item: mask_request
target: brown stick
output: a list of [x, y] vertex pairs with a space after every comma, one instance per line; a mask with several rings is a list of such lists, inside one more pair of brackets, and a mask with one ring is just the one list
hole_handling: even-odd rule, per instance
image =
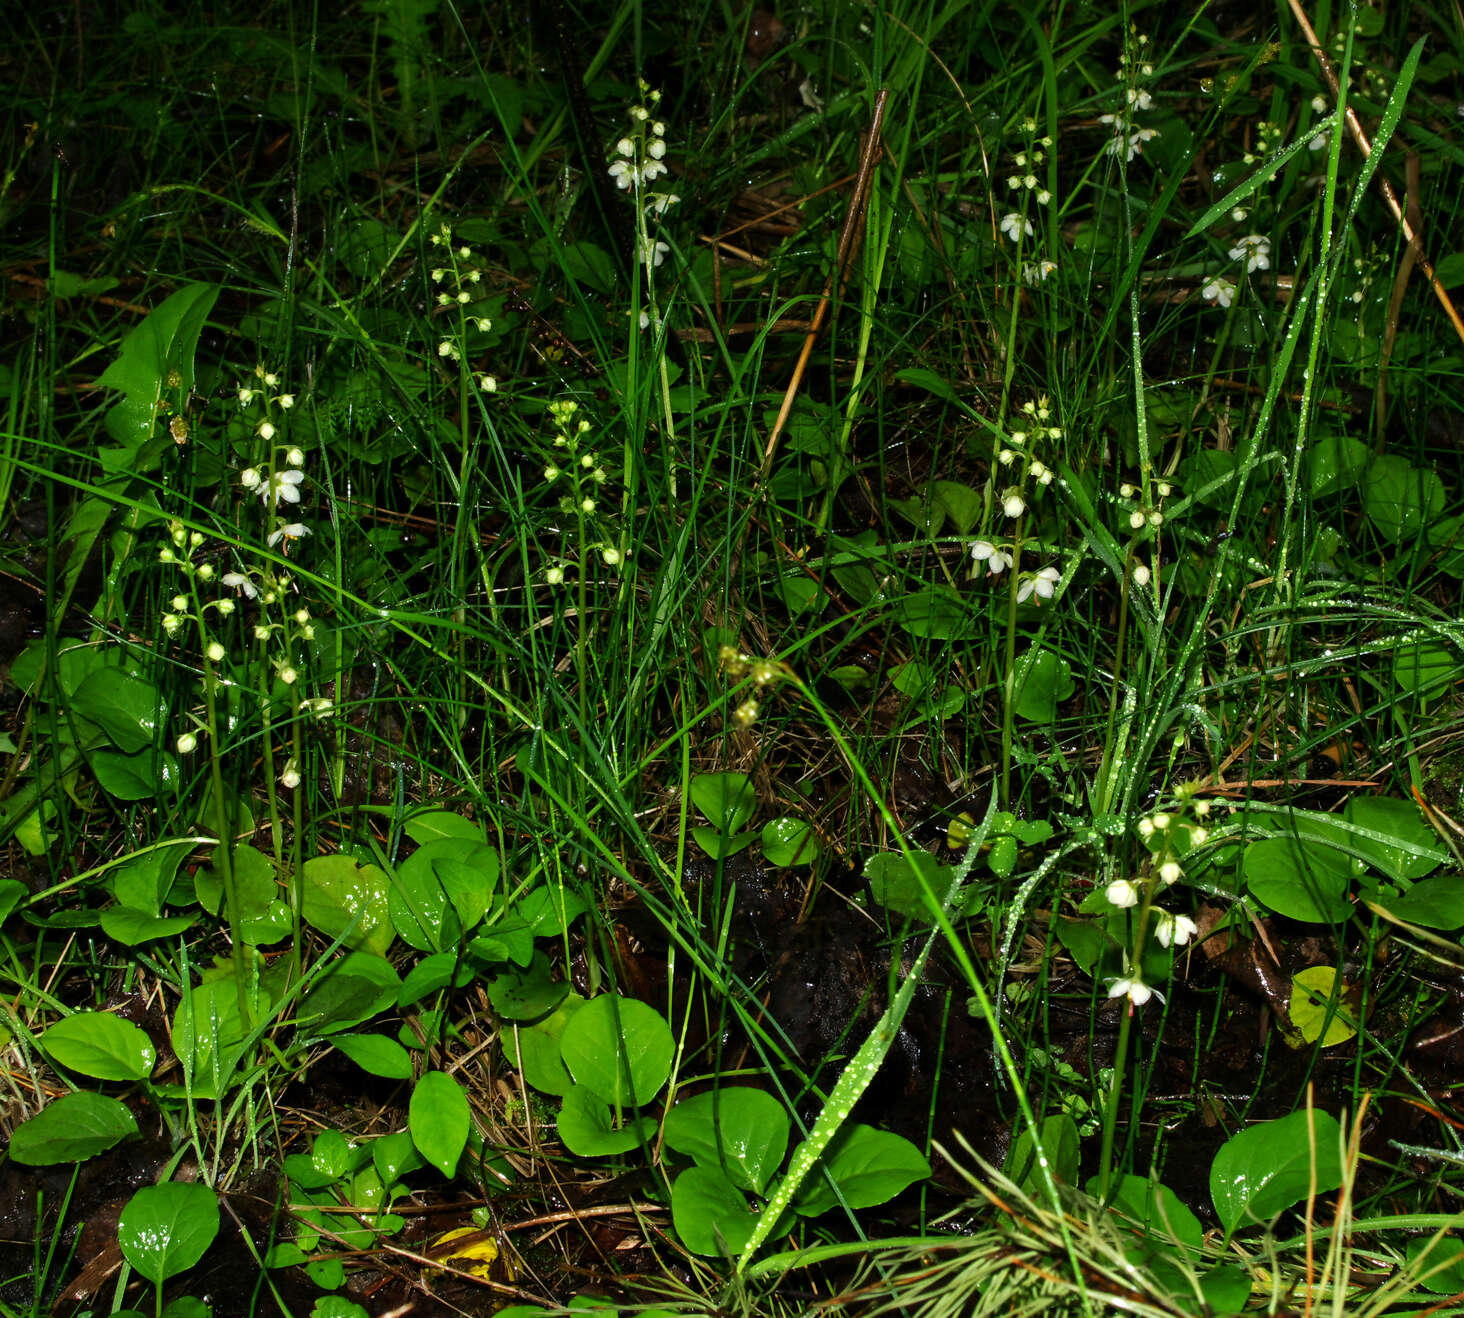
[[770, 470], [777, 445], [802, 382], [813, 347], [827, 315], [836, 281], [842, 284], [847, 264], [856, 246], [856, 239], [865, 214], [869, 187], [875, 163], [880, 155], [882, 122], [889, 91], [882, 87], [876, 97], [870, 128], [864, 144], [859, 168], [839, 242], [834, 267], [827, 280], [773, 428], [770, 434], [756, 484], [761, 485]]
[[[1385, 201], [1410, 245], [1416, 251], [1417, 260], [1457, 334], [1464, 342], [1464, 324], [1443, 286], [1437, 280], [1433, 267], [1423, 250], [1418, 234], [1406, 215], [1390, 183], [1379, 169], [1376, 179]], [[1340, 84], [1336, 73], [1299, 0], [1288, 0], [1290, 7], [1308, 42], [1312, 53], [1335, 99], [1340, 99]], [[1371, 156], [1372, 146], [1352, 106], [1348, 104], [1345, 111], [1345, 119], [1350, 133], [1365, 158]]]

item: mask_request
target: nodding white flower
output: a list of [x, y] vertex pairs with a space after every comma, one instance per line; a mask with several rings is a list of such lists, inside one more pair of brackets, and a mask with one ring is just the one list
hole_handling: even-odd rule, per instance
[[240, 473], [239, 481], [246, 490], [257, 490], [262, 484], [262, 475], [258, 469], [251, 467]]
[[1061, 575], [1057, 568], [1049, 566], [1031, 574], [1022, 574], [1023, 579], [1018, 587], [1017, 603], [1024, 603], [1035, 595], [1039, 599], [1051, 599]]
[[1270, 267], [1269, 257], [1271, 249], [1270, 240], [1264, 235], [1252, 233], [1241, 239], [1227, 252], [1231, 260], [1245, 261], [1246, 273], [1253, 273], [1257, 270], [1264, 270]]
[[1151, 579], [1151, 572], [1149, 567], [1142, 563], [1136, 563], [1132, 571], [1132, 580], [1135, 586], [1142, 588], [1147, 586]]
[[238, 400], [242, 406], [248, 406], [251, 402], [254, 396], [254, 390], [246, 386], [240, 386], [238, 390]]
[[270, 481], [261, 487], [261, 496], [267, 503], [272, 496], [277, 503], [299, 504], [301, 497], [300, 486], [305, 478], [303, 472], [297, 468], [275, 472]]
[[1105, 891], [1105, 898], [1113, 906], [1122, 909], [1130, 908], [1136, 906], [1139, 900], [1138, 886], [1128, 879], [1118, 879], [1108, 885]]
[[1108, 993], [1110, 999], [1127, 997], [1133, 1006], [1143, 1006], [1155, 995], [1155, 991], [1138, 978], [1118, 978], [1110, 986]]
[[998, 454], [998, 461], [1000, 465], [1009, 466], [1014, 462], [1016, 455], [1015, 451], [1010, 448], [1002, 448]]
[[998, 575], [1011, 565], [1011, 559], [1009, 552], [993, 543], [982, 540], [975, 540], [970, 547], [971, 556], [978, 563], [985, 562], [989, 575]]
[[1007, 236], [1015, 243], [1020, 241], [1023, 236], [1032, 236], [1035, 231], [1031, 222], [1023, 216], [1016, 212], [1009, 212], [1003, 218], [1000, 225], [1001, 232]]
[[281, 774], [280, 782], [285, 787], [292, 790], [298, 787], [301, 781], [301, 776], [297, 762], [292, 756], [286, 763]]
[[257, 597], [258, 592], [252, 581], [244, 574], [237, 571], [230, 571], [221, 577], [221, 584], [239, 590], [246, 598], [253, 599]]
[[663, 262], [665, 256], [670, 250], [669, 245], [662, 241], [646, 238], [642, 248], [642, 257], [643, 263], [652, 268], [659, 267]]
[[293, 685], [298, 679], [298, 671], [292, 666], [287, 664], [279, 668], [277, 676], [286, 685]]
[[1002, 508], [1006, 516], [1013, 519], [1019, 518], [1025, 510], [1026, 505], [1021, 493], [1017, 488], [1013, 487], [1007, 489], [1002, 496]]
[[[1050, 260], [1044, 260], [1033, 264], [1024, 264], [1022, 273], [1024, 282], [1030, 286], [1035, 286], [1044, 281], [1056, 270], [1057, 266], [1055, 262]], [[1039, 201], [1043, 200], [1039, 195]]]
[[606, 565], [610, 567], [616, 567], [622, 562], [622, 555], [620, 550], [613, 546], [607, 546], [602, 551], [602, 558]]
[[292, 409], [295, 403], [295, 399], [293, 395], [286, 393], [279, 396], [277, 400], [278, 404], [282, 409], [287, 410]]
[[181, 734], [177, 739], [176, 747], [178, 754], [189, 754], [197, 747], [197, 737], [193, 732]]
[[1236, 287], [1231, 281], [1221, 276], [1215, 276], [1204, 284], [1201, 291], [1203, 298], [1208, 301], [1217, 303], [1221, 308], [1229, 308], [1233, 303]]
[[271, 422], [267, 421], [262, 421], [257, 429], [257, 433], [263, 440], [268, 441], [272, 440], [277, 431]]
[[1137, 531], [1143, 529], [1146, 523], [1146, 518], [1145, 513], [1141, 510], [1136, 510], [1129, 515], [1129, 522], [1130, 528]]
[[303, 466], [304, 460], [304, 455], [303, 450], [298, 447], [291, 447], [286, 454], [286, 461], [288, 465], [296, 467]]
[[1159, 876], [1166, 885], [1174, 885], [1182, 876], [1182, 868], [1177, 861], [1170, 859], [1162, 863], [1159, 868]]
[[488, 374], [483, 374], [479, 379], [478, 384], [481, 391], [488, 393], [492, 393], [496, 392], [498, 387], [496, 377]]
[[663, 214], [667, 208], [678, 203], [682, 199], [675, 193], [652, 193], [647, 199], [647, 206], [649, 211], [659, 216]]
[[1150, 93], [1145, 89], [1131, 87], [1127, 89], [1126, 96], [1130, 106], [1139, 110], [1147, 110], [1152, 108], [1153, 102]]
[[302, 523], [295, 522], [278, 526], [269, 536], [267, 542], [269, 547], [273, 548], [283, 540], [293, 540], [312, 534], [311, 530]]
[[563, 583], [565, 575], [563, 567], [555, 565], [548, 568], [545, 572], [545, 577], [546, 583], [552, 586], [557, 586]]
[[1155, 932], [1160, 944], [1166, 947], [1186, 945], [1197, 933], [1197, 925], [1190, 917], [1182, 915], [1177, 916], [1165, 911], [1160, 911], [1157, 918]]
[[214, 641], [209, 644], [205, 652], [208, 659], [214, 663], [218, 663], [222, 661], [225, 656], [225, 649], [221, 643]]

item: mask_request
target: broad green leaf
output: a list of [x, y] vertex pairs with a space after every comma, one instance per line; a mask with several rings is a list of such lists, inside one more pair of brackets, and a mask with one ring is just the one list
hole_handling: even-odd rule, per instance
[[21, 901], [25, 900], [30, 895], [27, 885], [13, 879], [0, 879], [0, 926], [7, 919]]
[[1381, 454], [1374, 458], [1363, 483], [1363, 505], [1368, 518], [1382, 537], [1395, 541], [1419, 536], [1441, 517], [1446, 502], [1446, 494], [1442, 481], [1435, 473], [1414, 467], [1403, 458], [1392, 454]]
[[864, 875], [875, 901], [895, 913], [918, 923], [931, 923], [947, 886], [949, 870], [927, 851], [913, 851], [909, 858], [898, 852], [876, 853], [865, 862]]
[[1018, 1132], [1006, 1157], [1004, 1169], [1008, 1177], [1022, 1188], [1036, 1192], [1046, 1183], [1039, 1159], [1045, 1160], [1053, 1180], [1070, 1185], [1076, 1184], [1079, 1167], [1079, 1133], [1074, 1119], [1067, 1112], [1044, 1117], [1038, 1138], [1024, 1125]]
[[1357, 832], [1346, 834], [1347, 844], [1390, 880], [1404, 882], [1426, 876], [1448, 857], [1440, 850], [1437, 837], [1425, 821], [1419, 808], [1413, 801], [1390, 797], [1352, 796], [1342, 815], [1346, 821], [1381, 837], [1370, 837]]
[[420, 845], [439, 839], [455, 839], [483, 843], [485, 839], [483, 827], [451, 811], [434, 810], [414, 815], [403, 824], [403, 830], [409, 838]]
[[968, 485], [947, 480], [936, 480], [933, 484], [935, 497], [948, 515], [957, 533], [963, 536], [970, 535], [983, 516], [983, 497]]
[[311, 858], [303, 867], [305, 891], [303, 917], [308, 924], [329, 938], [344, 936], [344, 946], [385, 956], [393, 940], [387, 900], [389, 880], [376, 866], [362, 866], [349, 856], [334, 854]]
[[344, 1136], [337, 1130], [327, 1128], [319, 1132], [313, 1142], [311, 1150], [311, 1162], [317, 1173], [333, 1182], [347, 1174], [351, 1165], [351, 1148]]
[[179, 780], [177, 762], [173, 754], [149, 748], [131, 754], [104, 748], [94, 748], [88, 754], [87, 759], [99, 785], [111, 796], [120, 801], [140, 801], [155, 798], [171, 785], [175, 787]]
[[1018, 716], [1031, 722], [1050, 723], [1056, 718], [1058, 704], [1070, 698], [1076, 688], [1070, 662], [1049, 650], [1040, 649], [1018, 661], [1018, 688], [1015, 708]]
[[970, 639], [974, 634], [975, 614], [958, 593], [946, 586], [929, 586], [897, 601], [894, 606], [895, 617], [904, 629], [916, 638], [936, 640]]
[[1341, 1129], [1336, 1119], [1324, 1111], [1297, 1111], [1287, 1116], [1242, 1130], [1221, 1146], [1212, 1163], [1210, 1177], [1211, 1195], [1221, 1224], [1229, 1234], [1242, 1226], [1267, 1223], [1276, 1215], [1307, 1196], [1315, 1174], [1315, 1193], [1326, 1194], [1342, 1185]]
[[1464, 1242], [1455, 1234], [1440, 1233], [1429, 1237], [1414, 1237], [1407, 1242], [1406, 1255], [1408, 1267], [1420, 1278], [1419, 1285], [1432, 1294], [1456, 1295], [1464, 1291]]
[[421, 1078], [414, 1088], [409, 1107], [409, 1126], [414, 1144], [427, 1162], [436, 1167], [449, 1179], [455, 1175], [459, 1159], [466, 1145], [470, 1123], [469, 1107], [461, 1085], [441, 1071], [430, 1071]]
[[365, 1034], [335, 1034], [329, 1042], [367, 1073], [389, 1079], [404, 1080], [412, 1077], [412, 1063], [409, 1053], [396, 1041], [380, 1034], [369, 1033]]
[[490, 1003], [499, 1015], [511, 1021], [531, 1021], [545, 1016], [556, 1008], [570, 992], [572, 986], [563, 980], [554, 980], [547, 956], [541, 951], [536, 951], [528, 967], [523, 969], [511, 968], [488, 980], [486, 988]]
[[1320, 1047], [1330, 1047], [1345, 1042], [1357, 1035], [1356, 1025], [1349, 1023], [1351, 1009], [1345, 995], [1339, 996], [1334, 1013], [1328, 1021], [1328, 1009], [1338, 974], [1332, 966], [1314, 966], [1302, 970], [1294, 976], [1287, 1012], [1293, 1025], [1308, 1044], [1320, 1041]]
[[784, 816], [773, 820], [764, 826], [761, 832], [761, 844], [764, 861], [769, 865], [780, 868], [811, 865], [818, 857], [820, 849], [816, 834], [809, 824], [796, 818]]
[[150, 1075], [156, 1060], [156, 1052], [147, 1034], [135, 1025], [108, 1012], [79, 1012], [52, 1025], [40, 1036], [41, 1045], [59, 1065], [93, 1078], [114, 1081], [135, 1081]]
[[1449, 874], [1422, 879], [1400, 896], [1373, 903], [1397, 919], [1425, 928], [1451, 931], [1464, 927], [1464, 876]]
[[310, 1034], [321, 1035], [352, 1028], [396, 1004], [401, 988], [401, 981], [391, 963], [384, 958], [365, 952], [352, 952], [336, 960], [323, 975], [312, 982], [299, 1005], [298, 1014], [301, 1029]]
[[762, 1194], [786, 1154], [790, 1125], [786, 1108], [763, 1090], [744, 1086], [728, 1086], [678, 1102], [667, 1114], [662, 1132], [668, 1146], [693, 1158], [697, 1163], [725, 1174], [742, 1190]]
[[116, 667], [98, 668], [88, 675], [72, 695], [71, 706], [74, 712], [101, 727], [115, 748], [129, 755], [154, 746], [163, 706], [163, 697], [154, 683]]
[[1346, 897], [1351, 875], [1348, 858], [1335, 849], [1288, 835], [1256, 841], [1247, 846], [1241, 861], [1247, 889], [1262, 904], [1281, 915], [1308, 922], [1336, 923], [1349, 917], [1352, 908]]
[[192, 842], [170, 842], [151, 847], [128, 856], [109, 873], [108, 886], [120, 906], [131, 907], [154, 916], [160, 915], [166, 898], [173, 885], [179, 865], [192, 847]]
[[382, 1135], [371, 1142], [372, 1163], [383, 1183], [390, 1185], [399, 1180], [401, 1176], [423, 1165], [408, 1130]]
[[76, 1092], [57, 1099], [13, 1130], [8, 1151], [11, 1159], [26, 1166], [43, 1166], [81, 1162], [106, 1150], [138, 1131], [137, 1123], [128, 1108], [116, 1099], [87, 1092]]
[[793, 1207], [800, 1215], [813, 1217], [837, 1206], [839, 1202], [827, 1180], [830, 1175], [836, 1183], [845, 1203], [851, 1208], [866, 1208], [886, 1202], [914, 1183], [931, 1176], [930, 1164], [914, 1145], [904, 1137], [858, 1123], [849, 1123], [837, 1134], [794, 1198]]
[[756, 796], [748, 774], [730, 772], [696, 774], [691, 780], [690, 791], [694, 804], [719, 832], [730, 835], [740, 832], [750, 820], [756, 805]]
[[1455, 650], [1426, 640], [1398, 645], [1393, 653], [1393, 680], [1401, 689], [1420, 695], [1440, 696], [1449, 687], [1464, 677], [1464, 669]]
[[[1176, 1244], [1195, 1251], [1201, 1250], [1203, 1243], [1203, 1228], [1197, 1217], [1171, 1190], [1149, 1178], [1126, 1174], [1119, 1179], [1110, 1209], [1127, 1219], [1146, 1235], [1158, 1241]], [[1090, 1179], [1086, 1188], [1089, 1195], [1098, 1198], [1101, 1193], [1101, 1179], [1096, 1177]]]
[[132, 907], [114, 906], [101, 911], [100, 926], [109, 937], [130, 947], [161, 938], [171, 937], [188, 929], [194, 922], [195, 916], [181, 916], [161, 917]]
[[650, 1103], [667, 1079], [675, 1041], [664, 1019], [646, 1003], [606, 993], [587, 1002], [568, 1022], [562, 1039], [561, 1054], [577, 1085], [584, 1087], [614, 1109]]
[[195, 1182], [170, 1182], [139, 1189], [120, 1213], [117, 1230], [118, 1242], [125, 1258], [138, 1273], [160, 1288], [166, 1280], [190, 1269], [199, 1262], [219, 1231], [220, 1217], [217, 1196], [208, 1186]]
[[723, 1258], [733, 1257], [745, 1247], [757, 1222], [758, 1212], [749, 1206], [745, 1194], [714, 1166], [698, 1165], [686, 1169], [677, 1177], [672, 1190], [673, 1224], [684, 1246], [695, 1255]]
[[1373, 457], [1373, 450], [1368, 444], [1346, 435], [1324, 435], [1313, 437], [1307, 447], [1305, 463], [1308, 484], [1313, 498], [1354, 489]]
[[[525, 923], [535, 937], [557, 937], [588, 909], [588, 904], [578, 893], [560, 883], [549, 883], [532, 888], [514, 903], [514, 914]], [[498, 933], [496, 924], [489, 932]]]
[[612, 1123], [610, 1107], [584, 1085], [574, 1085], [564, 1096], [557, 1124], [559, 1138], [570, 1152], [578, 1156], [611, 1156], [627, 1153], [649, 1143], [655, 1132], [655, 1120], [649, 1117], [640, 1117], [627, 1121], [618, 1130]]
[[505, 1054], [511, 1064], [519, 1066], [527, 1083], [542, 1092], [562, 1096], [573, 1086], [573, 1080], [563, 1062], [561, 1051], [562, 1036], [569, 1019], [584, 1004], [584, 999], [571, 992], [555, 1012], [531, 1025], [521, 1025], [502, 1031], [501, 1036]]
[[403, 980], [398, 995], [398, 1005], [409, 1006], [450, 986], [460, 988], [471, 982], [474, 974], [472, 967], [464, 962], [453, 952], [441, 952], [422, 957], [412, 968]]

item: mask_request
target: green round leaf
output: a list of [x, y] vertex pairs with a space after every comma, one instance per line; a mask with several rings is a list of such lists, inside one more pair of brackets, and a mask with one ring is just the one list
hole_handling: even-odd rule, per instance
[[649, 1117], [640, 1117], [626, 1122], [618, 1129], [613, 1125], [610, 1110], [606, 1103], [583, 1085], [575, 1085], [565, 1094], [557, 1124], [559, 1137], [569, 1151], [577, 1156], [607, 1156], [627, 1153], [649, 1143], [655, 1133], [655, 1121]]
[[1071, 696], [1076, 688], [1069, 662], [1053, 652], [1043, 649], [1019, 662], [1018, 667], [1020, 685], [1016, 699], [1016, 714], [1031, 722], [1050, 723], [1056, 718], [1058, 704]]
[[1403, 458], [1392, 454], [1383, 454], [1374, 458], [1363, 483], [1363, 504], [1368, 518], [1380, 535], [1391, 540], [1417, 537], [1440, 517], [1446, 502], [1446, 492], [1437, 474], [1414, 467]]
[[95, 669], [86, 676], [72, 695], [72, 711], [101, 727], [114, 747], [126, 755], [154, 746], [163, 702], [158, 688], [151, 682], [112, 666]]
[[147, 1034], [135, 1025], [107, 1012], [79, 1012], [54, 1024], [43, 1033], [39, 1042], [55, 1061], [71, 1070], [102, 1080], [133, 1081], [149, 1076], [156, 1060], [156, 1052]]
[[1439, 849], [1437, 837], [1425, 822], [1418, 806], [1411, 800], [1382, 797], [1353, 797], [1346, 806], [1343, 817], [1348, 822], [1382, 836], [1377, 839], [1354, 832], [1347, 833], [1347, 843], [1388, 879], [1398, 881], [1417, 879], [1429, 873], [1448, 857]]
[[156, 1286], [196, 1265], [218, 1233], [220, 1217], [217, 1197], [212, 1189], [199, 1183], [170, 1182], [139, 1189], [122, 1211], [118, 1223], [118, 1241], [123, 1254], [132, 1268]]
[[710, 1167], [698, 1165], [685, 1170], [677, 1177], [672, 1190], [673, 1224], [685, 1247], [693, 1253], [708, 1257], [732, 1258], [739, 1254], [750, 1239], [760, 1213], [749, 1205], [745, 1195], [720, 1172]]
[[725, 1174], [740, 1189], [761, 1194], [780, 1165], [787, 1150], [790, 1121], [784, 1106], [760, 1088], [728, 1086], [678, 1102], [667, 1114], [663, 1128], [666, 1145], [693, 1158], [699, 1164]]
[[375, 866], [360, 866], [350, 855], [334, 854], [310, 858], [304, 865], [304, 892], [303, 919], [315, 929], [332, 939], [344, 935], [344, 946], [352, 950], [363, 949], [384, 957], [393, 940], [387, 905], [389, 882], [386, 875]]
[[748, 775], [734, 772], [697, 774], [691, 779], [690, 792], [694, 804], [719, 832], [730, 835], [741, 831], [751, 817], [756, 805], [756, 795]]
[[1251, 842], [1242, 857], [1242, 869], [1249, 892], [1266, 907], [1282, 915], [1304, 921], [1334, 924], [1346, 919], [1352, 911], [1346, 895], [1351, 876], [1348, 858], [1339, 851], [1314, 842], [1304, 842], [1292, 835]]
[[1315, 1148], [1315, 1181], [1317, 1193], [1325, 1194], [1341, 1186], [1343, 1175], [1340, 1150], [1342, 1130], [1334, 1117], [1322, 1111], [1299, 1112], [1240, 1131], [1223, 1145], [1211, 1163], [1210, 1192], [1219, 1218], [1228, 1233], [1252, 1223], [1266, 1223], [1279, 1213], [1307, 1196], [1312, 1180], [1312, 1144]]
[[11, 1159], [25, 1165], [44, 1166], [83, 1161], [112, 1147], [126, 1137], [137, 1133], [137, 1124], [128, 1108], [116, 1099], [87, 1092], [76, 1092], [57, 1099], [13, 1130], [8, 1151]]
[[675, 1039], [663, 1018], [646, 1003], [606, 993], [587, 1002], [567, 1023], [561, 1045], [562, 1058], [578, 1085], [583, 1085], [612, 1108], [643, 1105], [653, 1099], [668, 1078]]
[[970, 638], [973, 631], [973, 621], [964, 602], [959, 594], [945, 586], [932, 586], [921, 590], [897, 602], [894, 609], [895, 616], [907, 632], [920, 639], [946, 640]]
[[1306, 1042], [1328, 1047], [1343, 1043], [1355, 1036], [1357, 1028], [1348, 1022], [1349, 1008], [1345, 998], [1339, 998], [1335, 1012], [1328, 1021], [1328, 1009], [1337, 975], [1335, 967], [1314, 965], [1294, 975], [1288, 1010], [1291, 1022]]
[[837, 1182], [844, 1201], [852, 1208], [866, 1208], [886, 1202], [912, 1184], [931, 1175], [930, 1165], [913, 1143], [903, 1137], [855, 1122], [840, 1130], [800, 1188], [793, 1205], [798, 1214], [812, 1217], [839, 1205], [824, 1170]]
[[1376, 903], [1396, 918], [1421, 927], [1442, 930], [1454, 930], [1464, 927], [1464, 877], [1457, 875], [1442, 875], [1418, 881], [1405, 893], [1386, 902]]
[[409, 1107], [409, 1126], [414, 1144], [425, 1159], [449, 1178], [455, 1175], [459, 1159], [466, 1145], [470, 1123], [469, 1105], [462, 1089], [452, 1078], [439, 1071], [425, 1073], [414, 1088]]
[[370, 1074], [389, 1079], [406, 1080], [412, 1077], [412, 1063], [409, 1053], [396, 1041], [380, 1034], [338, 1034], [331, 1037], [330, 1042], [358, 1066]]
[[819, 856], [819, 845], [816, 834], [810, 825], [799, 819], [785, 816], [773, 820], [764, 826], [761, 833], [761, 843], [764, 859], [769, 865], [781, 868], [810, 865]]
[[1448, 1295], [1464, 1291], [1464, 1242], [1452, 1234], [1428, 1237], [1415, 1237], [1408, 1242], [1406, 1256], [1409, 1268], [1420, 1276], [1419, 1284], [1430, 1293]]
[[1453, 650], [1433, 642], [1420, 641], [1397, 646], [1394, 652], [1392, 669], [1394, 681], [1401, 689], [1419, 694], [1439, 695], [1464, 675], [1458, 656]]

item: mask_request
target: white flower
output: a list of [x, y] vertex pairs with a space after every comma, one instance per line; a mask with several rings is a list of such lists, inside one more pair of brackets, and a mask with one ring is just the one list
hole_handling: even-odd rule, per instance
[[1147, 1003], [1154, 994], [1153, 990], [1136, 977], [1114, 980], [1108, 991], [1109, 999], [1127, 997], [1133, 1006], [1141, 1006]]
[[677, 204], [681, 200], [678, 194], [671, 193], [652, 193], [647, 199], [647, 207], [648, 211], [657, 215], [662, 215], [668, 207]]
[[1130, 514], [1129, 519], [1130, 528], [1134, 530], [1140, 530], [1144, 527], [1146, 520], [1145, 514], [1140, 510], [1136, 510]]
[[257, 597], [258, 592], [251, 580], [245, 574], [235, 571], [231, 571], [223, 575], [220, 580], [223, 585], [240, 590], [246, 598], [253, 599]]
[[495, 377], [489, 374], [485, 374], [479, 377], [478, 385], [481, 391], [488, 393], [493, 393], [497, 391], [497, 381]]
[[1174, 885], [1182, 876], [1183, 870], [1177, 861], [1170, 859], [1162, 863], [1159, 868], [1159, 876], [1166, 885]]
[[1247, 273], [1268, 269], [1270, 265], [1269, 257], [1271, 248], [1270, 240], [1263, 235], [1252, 233], [1241, 239], [1230, 249], [1228, 254], [1232, 260], [1245, 261]]
[[558, 566], [554, 566], [547, 569], [545, 573], [545, 577], [546, 583], [552, 586], [557, 586], [562, 584], [564, 580], [564, 571], [562, 567]]
[[257, 430], [258, 435], [264, 440], [268, 441], [272, 440], [277, 431], [271, 422], [267, 421], [262, 421]]
[[273, 548], [283, 540], [293, 540], [312, 534], [311, 530], [302, 523], [297, 522], [282, 525], [270, 534], [267, 542], [269, 547]]
[[303, 466], [304, 460], [304, 455], [303, 450], [298, 447], [291, 447], [286, 454], [286, 461], [288, 465], [296, 467]]
[[298, 671], [292, 666], [287, 664], [279, 668], [277, 676], [286, 685], [293, 685], [298, 679]]
[[1049, 566], [1033, 574], [1022, 574], [1023, 578], [1017, 592], [1017, 603], [1024, 603], [1035, 594], [1040, 599], [1051, 599], [1061, 575], [1057, 568]]
[[287, 410], [293, 408], [295, 401], [294, 395], [289, 394], [281, 394], [277, 400], [278, 404], [282, 409]]
[[196, 748], [197, 742], [197, 736], [190, 732], [179, 736], [176, 743], [176, 748], [179, 754], [189, 754]]
[[1129, 105], [1140, 110], [1149, 110], [1153, 105], [1151, 94], [1145, 89], [1131, 87], [1127, 89], [1126, 95]]
[[256, 490], [261, 486], [262, 476], [258, 469], [251, 467], [240, 473], [240, 483], [246, 490]]
[[1170, 814], [1163, 812], [1158, 812], [1150, 817], [1150, 821], [1154, 830], [1162, 831], [1168, 829], [1172, 821]]
[[1149, 567], [1142, 563], [1136, 563], [1132, 572], [1132, 580], [1135, 586], [1142, 588], [1146, 587], [1151, 579], [1151, 572]]
[[1160, 911], [1157, 918], [1155, 932], [1159, 941], [1164, 947], [1181, 946], [1189, 942], [1197, 933], [1197, 925], [1190, 917], [1182, 915], [1173, 915], [1166, 911]]
[[1113, 906], [1121, 909], [1130, 908], [1138, 904], [1139, 898], [1139, 892], [1137, 886], [1129, 879], [1118, 879], [1108, 885], [1105, 891], [1106, 900]]
[[642, 248], [642, 262], [652, 268], [659, 267], [663, 262], [665, 256], [670, 250], [669, 245], [661, 241], [648, 238], [644, 241]]
[[286, 789], [293, 789], [299, 786], [302, 778], [296, 760], [292, 757], [286, 763], [281, 774], [280, 782]]
[[1201, 291], [1204, 299], [1208, 301], [1217, 303], [1222, 308], [1229, 308], [1233, 303], [1236, 287], [1232, 282], [1222, 276], [1216, 275], [1204, 284]]
[[1030, 286], [1035, 286], [1044, 281], [1057, 269], [1056, 263], [1050, 260], [1044, 260], [1034, 264], [1024, 264], [1022, 273], [1024, 282]]
[[971, 556], [977, 563], [984, 562], [990, 575], [997, 575], [1011, 565], [1011, 559], [1008, 552], [992, 543], [982, 540], [975, 540], [970, 547]]
[[607, 546], [602, 551], [602, 558], [606, 565], [610, 567], [617, 567], [623, 558], [619, 549], [613, 546]]
[[301, 497], [300, 486], [305, 478], [303, 472], [297, 468], [275, 472], [270, 481], [261, 487], [261, 496], [267, 503], [272, 497], [276, 503], [299, 504]]
[[1004, 514], [1012, 519], [1019, 518], [1025, 510], [1026, 505], [1020, 491], [1014, 487], [1006, 489], [1002, 496], [1002, 506]]
[[1000, 225], [1001, 232], [1011, 239], [1015, 243], [1020, 241], [1023, 236], [1032, 236], [1034, 232], [1033, 224], [1023, 216], [1015, 212], [1009, 212], [1003, 218]]
[[214, 641], [209, 644], [205, 652], [208, 659], [214, 663], [218, 663], [222, 661], [225, 656], [225, 649], [221, 643]]

